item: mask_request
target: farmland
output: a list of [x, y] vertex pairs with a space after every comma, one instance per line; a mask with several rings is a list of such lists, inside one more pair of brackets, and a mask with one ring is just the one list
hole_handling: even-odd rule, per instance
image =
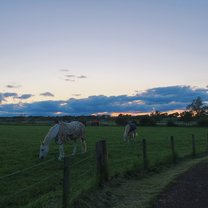
[[[53, 142], [51, 143], [49, 153], [45, 161], [39, 161], [38, 156], [40, 144], [49, 129], [49, 126], [12, 126], [0, 125], [0, 159], [1, 163], [0, 170], [0, 188], [1, 192], [0, 203], [0, 207], [23, 207], [27, 208], [38, 207], [61, 207], [62, 199], [63, 162], [57, 161], [58, 151], [57, 145]], [[207, 151], [207, 128], [187, 127], [139, 127], [138, 134], [135, 144], [130, 144], [124, 143], [122, 139], [123, 127], [102, 127], [104, 126], [95, 127], [87, 126], [86, 131], [88, 150], [86, 154], [80, 154], [74, 157], [70, 157], [70, 163], [71, 193], [70, 200], [73, 201], [82, 191], [87, 190], [91, 187], [95, 186], [96, 182], [95, 144], [99, 139], [106, 139], [108, 150], [109, 175], [113, 176], [121, 174], [133, 168], [142, 169], [143, 165], [142, 156], [142, 149], [141, 140], [145, 138], [147, 141], [147, 155], [150, 167], [158, 166], [162, 164], [172, 162], [170, 144], [170, 136], [174, 136], [175, 140], [175, 147], [179, 158], [192, 154], [192, 133], [196, 138], [196, 153], [198, 154]], [[72, 145], [66, 145], [65, 152], [68, 156], [72, 151]]]

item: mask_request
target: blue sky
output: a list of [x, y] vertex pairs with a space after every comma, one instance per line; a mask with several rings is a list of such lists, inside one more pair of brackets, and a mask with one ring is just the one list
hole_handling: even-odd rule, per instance
[[0, 95], [0, 116], [13, 115], [60, 115], [64, 114], [83, 115], [105, 112], [109, 113], [118, 112], [148, 112], [154, 109], [165, 111], [177, 109], [183, 109], [199, 95], [207, 102], [208, 52], [208, 1], [204, 0], [156, 0], [108, 0], [104, 1], [94, 0], [60, 1], [56, 0], [0, 0]]

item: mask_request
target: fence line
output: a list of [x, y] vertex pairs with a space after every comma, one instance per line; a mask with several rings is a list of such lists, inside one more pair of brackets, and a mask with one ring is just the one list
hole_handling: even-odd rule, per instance
[[72, 164], [72, 167], [80, 164], [86, 161], [93, 156], [91, 155], [89, 155], [89, 156], [85, 158], [74, 164]]
[[113, 163], [114, 164], [125, 162], [133, 159], [131, 158], [133, 157], [126, 157], [128, 158], [118, 160], [114, 160]]
[[[123, 159], [116, 160], [115, 158], [112, 162], [114, 164], [120, 163], [134, 159], [132, 163], [135, 163], [135, 156], [141, 156], [143, 159], [143, 168], [148, 170], [148, 161], [149, 163], [148, 153], [152, 154], [151, 153], [148, 147], [155, 144], [161, 145], [161, 142], [156, 143], [155, 141], [153, 142], [144, 139], [139, 142], [133, 143], [118, 143], [118, 142], [106, 144], [104, 140], [100, 143], [96, 145], [97, 149], [95, 153], [97, 152], [97, 174], [101, 174], [99, 180], [103, 182], [104, 181], [108, 180], [109, 177], [107, 161], [110, 158], [106, 155], [108, 154], [113, 150], [107, 151], [112, 148], [116, 148], [116, 152], [118, 147], [125, 147], [119, 151], [126, 153], [131, 155], [130, 157], [126, 157]], [[165, 146], [169, 147], [171, 157], [171, 154], [173, 158], [173, 162], [176, 162], [177, 148], [177, 142], [175, 141], [173, 136], [171, 136], [170, 139], [168, 138], [162, 142], [163, 145], [165, 141]], [[56, 158], [51, 159], [34, 165], [14, 172], [0, 177], [0, 180], [13, 176], [43, 165], [55, 160]], [[44, 178], [39, 181], [28, 186], [16, 192], [11, 195], [17, 195], [32, 188], [45, 181], [58, 175], [57, 172], [56, 174]], [[89, 155], [73, 164], [69, 159], [70, 167], [79, 167], [82, 163], [86, 163], [91, 159], [93, 159], [92, 150]], [[192, 134], [192, 142], [190, 146], [190, 155], [196, 156], [197, 153], [196, 148], [195, 136]], [[76, 181], [83, 177], [87, 175], [94, 170], [94, 166], [90, 167], [90, 169], [80, 174], [76, 175]], [[71, 154], [67, 157], [71, 158], [76, 157]], [[62, 184], [70, 183], [72, 182], [68, 182], [74, 179], [71, 179]], [[134, 147], [133, 151], [129, 150], [129, 147], [133, 147]], [[75, 155], [86, 155], [82, 153], [79, 153]], [[208, 144], [208, 134], [206, 138]], [[135, 149], [135, 145], [140, 144]], [[64, 207], [68, 208], [68, 204]], [[96, 160], [96, 158], [94, 158], [94, 163]], [[71, 169], [69, 173], [71, 175]], [[105, 174], [102, 173], [104, 170]], [[137, 148], [141, 146], [141, 148]], [[204, 147], [207, 148], [207, 146]], [[187, 155], [187, 153], [184, 154]], [[71, 193], [66, 193], [69, 194]], [[108, 150], [107, 149], [108, 146]]]
[[21, 173], [32, 169], [36, 167], [40, 166], [44, 164], [46, 164], [50, 162], [55, 160], [55, 158], [48, 160], [34, 165], [24, 169], [20, 170], [14, 172], [0, 177], [0, 180], [4, 179], [8, 177], [10, 177], [14, 175], [20, 174]]
[[17, 195], [21, 193], [34, 187], [42, 182], [54, 177], [54, 176], [58, 176], [57, 172], [56, 174], [54, 174], [51, 176], [46, 177], [37, 182], [32, 184], [25, 188], [20, 190], [20, 191], [14, 193], [13, 195]]
[[92, 173], [92, 169], [90, 169], [86, 171], [81, 174], [77, 177], [74, 179], [78, 180], [84, 176], [90, 173], [91, 171]]

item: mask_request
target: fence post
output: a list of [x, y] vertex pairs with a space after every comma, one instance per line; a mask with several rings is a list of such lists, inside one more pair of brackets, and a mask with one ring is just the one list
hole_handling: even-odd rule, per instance
[[69, 176], [70, 172], [69, 157], [64, 157], [64, 169], [63, 184], [63, 208], [69, 208], [69, 200], [70, 184], [70, 178]]
[[206, 137], [207, 141], [207, 149], [206, 149], [208, 152], [208, 132], [207, 134], [207, 139]]
[[192, 156], [195, 157], [196, 156], [196, 152], [195, 141], [195, 137], [193, 133], [192, 135]]
[[149, 169], [148, 168], [147, 152], [146, 143], [146, 139], [143, 139], [142, 142], [143, 156], [143, 165], [145, 170]]
[[96, 153], [97, 169], [97, 178], [99, 186], [102, 186], [103, 184], [103, 182], [108, 181], [109, 177], [108, 169], [108, 165], [107, 160], [108, 160], [107, 151], [107, 147], [106, 142], [105, 140], [101, 140], [96, 143]]
[[174, 138], [175, 137], [171, 136], [171, 146], [173, 161], [173, 163], [176, 163], [176, 158], [177, 158], [175, 150], [175, 143]]

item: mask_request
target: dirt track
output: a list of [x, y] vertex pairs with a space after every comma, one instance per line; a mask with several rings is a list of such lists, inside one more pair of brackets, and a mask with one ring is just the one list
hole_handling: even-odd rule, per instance
[[154, 204], [153, 208], [208, 208], [208, 163], [201, 163], [192, 168], [177, 178], [176, 181], [167, 188], [163, 192], [159, 198]]

